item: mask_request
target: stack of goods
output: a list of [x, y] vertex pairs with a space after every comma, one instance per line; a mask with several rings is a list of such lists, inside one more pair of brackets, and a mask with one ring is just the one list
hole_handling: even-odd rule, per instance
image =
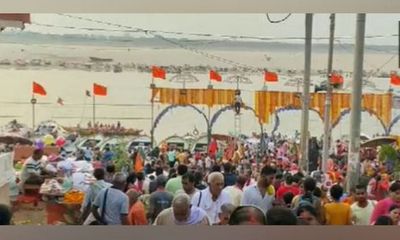
[[84, 193], [80, 191], [76, 190], [72, 190], [66, 193], [65, 192], [64, 199], [64, 203], [71, 204], [82, 204], [84, 199]]
[[73, 173], [79, 172], [82, 173], [93, 173], [94, 169], [91, 163], [90, 163], [86, 161], [75, 161], [73, 162], [72, 163], [72, 167]]
[[55, 179], [50, 179], [46, 181], [43, 183], [40, 189], [40, 194], [49, 195], [54, 195], [61, 196], [64, 194], [64, 190], [61, 184]]

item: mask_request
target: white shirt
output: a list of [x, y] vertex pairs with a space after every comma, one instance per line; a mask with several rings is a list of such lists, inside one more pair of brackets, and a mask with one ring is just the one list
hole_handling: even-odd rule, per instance
[[[218, 216], [221, 211], [221, 206], [227, 203], [231, 203], [231, 199], [228, 193], [222, 191], [217, 200], [215, 201], [212, 200], [212, 196], [210, 191], [209, 188], [207, 188], [203, 190], [198, 192], [193, 196], [192, 200], [192, 204], [193, 206], [197, 206], [203, 209], [207, 214], [210, 220], [210, 224], [212, 225], [220, 222], [219, 217], [220, 216]], [[201, 195], [201, 200], [200, 198]]]
[[211, 164], [212, 164], [211, 158], [207, 157], [205, 160], [206, 169], [207, 168], [211, 168]]
[[264, 215], [271, 207], [272, 209], [272, 204], [275, 198], [274, 195], [268, 195], [268, 192], [265, 193], [264, 197], [262, 196], [260, 191], [257, 185], [253, 185], [245, 189], [244, 193], [242, 198], [241, 205], [253, 205], [259, 207], [262, 211], [263, 209]]
[[273, 142], [269, 142], [268, 145], [268, 150], [272, 151], [276, 148], [275, 147]]
[[353, 223], [355, 225], [370, 225], [370, 219], [373, 212], [375, 208], [376, 204], [376, 202], [374, 201], [368, 200], [368, 205], [364, 208], [359, 207], [357, 202], [352, 204], [351, 207]]
[[236, 95], [235, 98], [235, 102], [240, 103], [242, 103], [242, 99], [240, 95]]
[[253, 186], [257, 183], [256, 182], [254, 178], [251, 178], [249, 184], [244, 186], [243, 191], [243, 192], [248, 188]]
[[233, 186], [227, 186], [223, 191], [227, 192], [230, 196], [232, 201], [232, 204], [236, 207], [240, 206], [241, 200], [243, 195], [243, 191], [238, 188], [239, 187]]

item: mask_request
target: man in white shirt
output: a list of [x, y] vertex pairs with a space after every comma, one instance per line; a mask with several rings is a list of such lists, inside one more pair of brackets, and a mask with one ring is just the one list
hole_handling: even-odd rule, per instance
[[209, 187], [203, 190], [198, 192], [193, 196], [192, 201], [192, 205], [202, 208], [207, 214], [210, 220], [210, 225], [218, 224], [220, 221], [219, 217], [219, 213], [221, 213], [221, 206], [227, 203], [231, 203], [231, 199], [228, 193], [222, 191], [224, 186], [224, 177], [222, 173], [218, 172], [212, 172], [208, 177]]
[[157, 217], [155, 221], [154, 225], [210, 225], [208, 217], [206, 212], [202, 209], [196, 206], [192, 206], [190, 198], [186, 193], [180, 193], [175, 196], [172, 202], [172, 207], [166, 209], [161, 212]]
[[367, 199], [367, 191], [366, 186], [361, 185], [357, 185], [355, 191], [355, 198], [356, 202], [351, 205], [352, 217], [353, 225], [370, 225], [370, 222], [371, 216], [374, 210], [376, 205], [376, 201]]
[[253, 205], [259, 207], [265, 213], [272, 208], [272, 204], [275, 199], [274, 194], [268, 191], [271, 185], [273, 185], [276, 173], [276, 169], [270, 166], [265, 166], [261, 171], [260, 175], [256, 184], [245, 189], [243, 195], [241, 203], [242, 206], [249, 205]]
[[275, 145], [273, 141], [269, 141], [268, 144], [268, 149], [270, 152], [274, 152], [275, 148]]
[[192, 199], [193, 197], [199, 190], [195, 188], [195, 178], [193, 173], [189, 172], [184, 175], [183, 175], [181, 180], [183, 188], [183, 189], [177, 191], [176, 194], [180, 194], [184, 193], [186, 194]]

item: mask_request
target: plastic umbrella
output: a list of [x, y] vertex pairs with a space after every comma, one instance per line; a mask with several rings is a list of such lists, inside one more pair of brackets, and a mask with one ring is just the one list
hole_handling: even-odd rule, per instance
[[37, 139], [36, 141], [35, 139], [35, 148], [38, 149], [42, 149], [43, 151], [44, 147], [44, 143], [41, 139]]
[[66, 141], [64, 138], [64, 137], [61, 136], [57, 138], [55, 143], [56, 145], [57, 146], [61, 148], [62, 147], [65, 145]]
[[44, 135], [43, 141], [46, 146], [52, 145], [55, 144], [55, 140], [53, 136], [49, 134], [45, 136]]
[[32, 141], [17, 134], [6, 133], [8, 134], [1, 135], [0, 138], [0, 143], [13, 144], [20, 143], [18, 144], [27, 145], [31, 145], [32, 143]]

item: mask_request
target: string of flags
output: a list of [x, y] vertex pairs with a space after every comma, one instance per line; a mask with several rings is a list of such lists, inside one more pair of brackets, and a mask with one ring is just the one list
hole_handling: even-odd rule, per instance
[[[87, 97], [98, 96], [108, 96], [108, 88], [102, 84], [93, 83], [93, 87], [92, 91], [88, 90], [85, 90], [85, 94]], [[166, 70], [161, 67], [153, 66], [152, 69], [152, 78], [155, 79], [166, 80], [167, 74]], [[34, 81], [32, 84], [32, 92], [33, 96], [37, 95], [42, 96], [47, 96], [47, 92], [44, 86]], [[264, 73], [264, 83], [275, 83], [279, 81], [279, 77], [277, 73], [265, 70]], [[333, 72], [330, 77], [330, 84], [337, 86], [343, 85], [344, 81], [344, 77], [340, 74], [336, 72]], [[215, 70], [209, 70], [209, 80], [216, 82], [223, 82], [223, 77], [219, 72]], [[396, 87], [400, 87], [400, 76], [395, 72], [390, 73], [390, 85]], [[57, 102], [60, 106], [64, 106], [64, 99], [58, 96]]]

